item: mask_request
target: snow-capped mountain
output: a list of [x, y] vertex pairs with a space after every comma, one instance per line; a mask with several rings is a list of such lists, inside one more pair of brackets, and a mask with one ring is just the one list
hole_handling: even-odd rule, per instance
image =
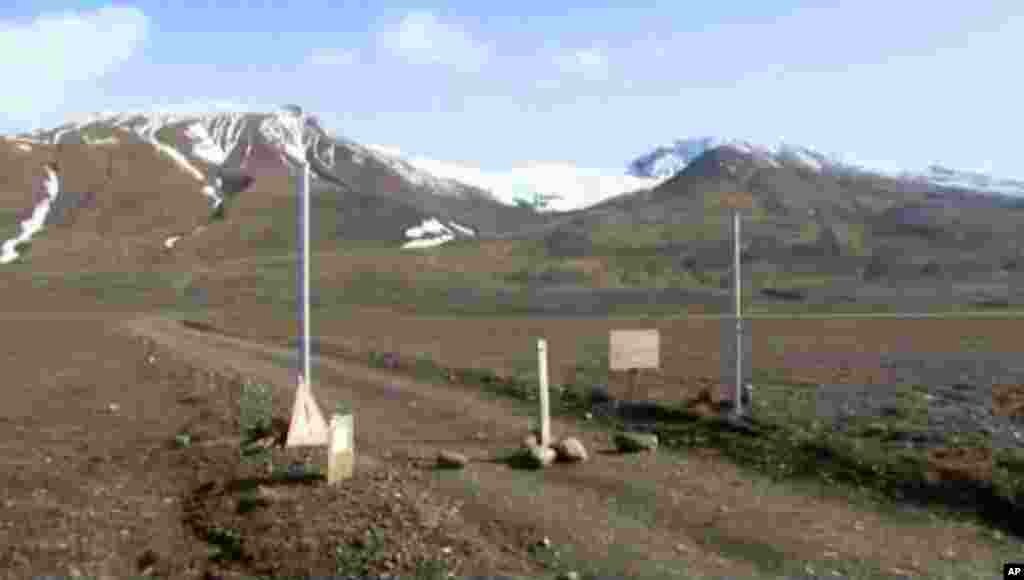
[[627, 174], [636, 177], [666, 179], [682, 171], [693, 161], [708, 151], [721, 147], [727, 147], [746, 155], [763, 167], [799, 166], [813, 171], [837, 173], [863, 173], [883, 176], [925, 185], [1015, 196], [1024, 196], [1024, 181], [1012, 179], [998, 179], [979, 173], [954, 170], [933, 164], [924, 171], [891, 171], [852, 163], [837, 155], [827, 155], [810, 148], [783, 143], [769, 147], [741, 140], [712, 137], [698, 137], [678, 140], [669, 145], [660, 146], [630, 162], [627, 167]]
[[238, 112], [190, 113], [151, 111], [127, 113], [95, 113], [57, 127], [18, 136], [23, 143], [112, 145], [122, 143], [146, 143], [177, 162], [180, 168], [194, 177], [207, 195], [212, 195], [216, 168], [237, 163], [245, 149], [255, 141], [266, 143], [283, 152], [293, 170], [307, 159], [312, 163], [312, 179], [336, 182], [340, 179], [332, 174], [338, 165], [340, 154], [358, 166], [369, 160], [385, 166], [411, 185], [429, 188], [436, 194], [464, 197], [469, 193], [480, 195], [479, 189], [449, 178], [438, 177], [380, 149], [363, 146], [342, 137], [335, 137], [326, 130], [315, 115], [304, 115], [300, 106], [287, 105], [274, 112]]
[[[198, 239], [218, 235], [237, 252], [245, 251], [223, 229], [200, 226], [205, 220], [222, 220], [235, 206], [234, 195], [254, 188], [262, 202], [250, 197], [249, 208], [289, 202], [287, 196], [279, 203], [264, 196], [290, 193], [284, 177], [309, 164], [313, 193], [331, 223], [338, 223], [335, 239], [374, 240], [411, 248], [431, 247], [457, 238], [504, 235], [511, 229], [542, 219], [535, 212], [504, 203], [482, 188], [419, 168], [394, 154], [331, 134], [314, 115], [307, 115], [295, 105], [268, 112], [221, 111], [206, 113], [159, 111], [99, 113], [81, 117], [57, 127], [0, 139], [0, 160], [7, 189], [5, 203], [28, 212], [33, 183], [43, 178], [41, 165], [49, 159], [67, 168], [52, 202], [72, 221], [83, 216], [82, 225], [98, 232], [116, 229], [150, 233], [151, 245], [157, 252], [178, 253], [206, 245]], [[46, 228], [41, 217], [30, 223], [0, 224], [16, 233], [27, 228], [44, 245], [71, 231]], [[16, 237], [5, 251], [5, 261], [12, 260], [18, 245], [28, 240]], [[243, 209], [243, 214], [260, 219], [255, 209]]]
[[1016, 196], [1024, 196], [1024, 180], [1001, 178], [995, 178], [981, 173], [975, 172], [954, 170], [937, 165], [931, 165], [924, 174], [903, 173], [899, 176], [905, 179], [920, 181], [942, 186], [960, 188]]
[[799, 164], [811, 169], [820, 171], [826, 168], [844, 165], [839, 159], [825, 155], [809, 148], [786, 144], [769, 147], [742, 140], [713, 137], [700, 137], [678, 140], [670, 145], [660, 146], [630, 162], [627, 168], [627, 174], [636, 177], [666, 179], [685, 169], [691, 162], [711, 149], [722, 147], [728, 147], [748, 156], [763, 166], [778, 167], [784, 164]]
[[411, 167], [438, 178], [472, 185], [488, 192], [500, 201], [508, 205], [515, 205], [518, 200], [529, 200], [538, 194], [554, 196], [543, 211], [569, 211], [582, 209], [623, 194], [656, 187], [662, 180], [657, 178], [627, 176], [618, 171], [581, 167], [569, 162], [529, 162], [505, 170], [489, 171], [467, 164], [438, 160], [416, 155], [408, 155], [393, 147], [371, 145], [370, 148], [386, 158], [390, 158], [396, 170]]

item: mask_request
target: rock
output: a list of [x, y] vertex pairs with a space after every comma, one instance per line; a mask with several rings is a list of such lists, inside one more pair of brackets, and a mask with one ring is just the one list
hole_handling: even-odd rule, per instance
[[623, 432], [615, 435], [614, 440], [617, 449], [621, 452], [628, 453], [644, 451], [652, 451], [656, 449], [659, 441], [657, 435], [652, 433], [643, 433]]
[[538, 446], [540, 441], [538, 435], [532, 433], [523, 438], [522, 443], [524, 448], [528, 449], [534, 447]]
[[112, 403], [108, 405], [108, 411], [111, 413], [117, 413], [120, 409], [120, 405], [116, 403]]
[[159, 558], [155, 551], [148, 549], [141, 554], [137, 560], [137, 566], [140, 572], [145, 573], [146, 569], [150, 569], [158, 562]]
[[549, 466], [554, 462], [557, 457], [557, 453], [552, 449], [548, 447], [532, 446], [526, 449], [524, 454], [527, 464], [534, 468], [541, 468]]
[[589, 400], [591, 405], [599, 405], [613, 401], [613, 398], [610, 394], [606, 385], [597, 385], [592, 387], [589, 392]]
[[576, 438], [571, 437], [561, 440], [556, 444], [555, 449], [558, 460], [569, 462], [580, 462], [588, 460], [588, 454], [583, 444]]
[[559, 580], [580, 580], [580, 574], [575, 571], [567, 571], [559, 576]]
[[439, 467], [448, 468], [457, 468], [461, 469], [467, 465], [469, 461], [467, 457], [463, 454], [451, 451], [444, 450], [438, 453], [437, 463]]
[[586, 412], [584, 415], [584, 419], [588, 421], [592, 420], [593, 418], [593, 414], [590, 412]]
[[760, 289], [760, 293], [764, 296], [774, 299], [792, 301], [801, 301], [807, 298], [806, 292], [802, 290], [798, 289], [768, 287]]
[[389, 369], [397, 369], [399, 366], [399, 358], [397, 353], [387, 352], [382, 357], [382, 367]]
[[277, 442], [276, 436], [270, 435], [256, 440], [251, 443], [252, 446], [257, 447], [264, 449], [269, 449], [275, 446]]

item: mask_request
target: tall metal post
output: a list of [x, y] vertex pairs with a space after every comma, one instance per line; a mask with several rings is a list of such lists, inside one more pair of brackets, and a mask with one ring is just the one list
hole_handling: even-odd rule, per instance
[[301, 295], [300, 328], [302, 337], [301, 344], [302, 373], [307, 385], [312, 385], [311, 366], [310, 284], [310, 166], [304, 151], [304, 138], [305, 118], [303, 115], [300, 119], [299, 137], [300, 147], [303, 151], [303, 158], [302, 171], [299, 179], [298, 196], [301, 209], [301, 226], [299, 234], [301, 251], [300, 262]]
[[740, 267], [741, 261], [740, 227], [741, 219], [739, 209], [733, 209], [733, 218], [734, 258], [734, 288], [735, 302], [736, 344], [735, 411], [738, 416], [743, 414], [742, 399], [743, 382], [742, 369], [742, 348], [743, 344], [742, 337], [742, 322], [741, 313], [742, 291]]

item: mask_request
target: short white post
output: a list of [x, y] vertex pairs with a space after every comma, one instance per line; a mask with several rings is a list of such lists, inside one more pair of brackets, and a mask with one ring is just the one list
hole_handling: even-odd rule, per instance
[[330, 435], [328, 453], [328, 484], [335, 484], [350, 478], [354, 475], [355, 458], [354, 449], [354, 414], [343, 414], [337, 413], [332, 416], [330, 423]]
[[550, 436], [550, 420], [549, 397], [547, 346], [545, 339], [538, 339], [537, 344], [538, 356], [539, 374], [540, 426], [540, 447], [546, 447], [551, 443]]

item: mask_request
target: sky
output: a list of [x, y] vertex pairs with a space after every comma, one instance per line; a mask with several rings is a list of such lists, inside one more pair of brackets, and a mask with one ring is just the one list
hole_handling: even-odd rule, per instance
[[886, 169], [922, 169], [932, 163], [1004, 177], [1024, 177], [1021, 56], [1024, 52], [1024, 4], [1018, 0], [963, 2], [935, 0], [762, 0], [723, 2], [607, 2], [521, 0], [514, 2], [263, 1], [102, 3], [9, 0], [0, 5], [0, 79], [16, 79], [18, 90], [0, 90], [0, 133], [53, 126], [76, 113], [164, 108], [192, 110], [270, 109], [291, 102], [317, 114], [331, 131], [364, 144], [380, 145], [427, 163], [447, 163], [492, 172], [542, 170], [570, 177], [579, 173], [620, 179], [628, 162], [658, 145], [687, 137], [712, 135], [772, 145], [785, 141]]

